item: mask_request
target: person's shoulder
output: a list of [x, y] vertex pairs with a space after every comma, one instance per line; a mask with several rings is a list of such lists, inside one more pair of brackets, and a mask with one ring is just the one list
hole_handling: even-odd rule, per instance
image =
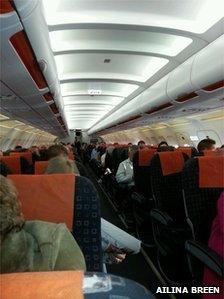
[[37, 239], [38, 243], [42, 243], [52, 241], [64, 234], [68, 230], [65, 224], [58, 224], [49, 222], [41, 221], [37, 220], [39, 221], [26, 221], [24, 226], [24, 230], [35, 237]]

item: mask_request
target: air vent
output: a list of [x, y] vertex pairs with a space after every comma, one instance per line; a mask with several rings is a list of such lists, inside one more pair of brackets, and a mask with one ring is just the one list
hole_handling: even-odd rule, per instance
[[104, 63], [110, 63], [111, 61], [111, 59], [107, 58], [105, 60], [104, 58]]

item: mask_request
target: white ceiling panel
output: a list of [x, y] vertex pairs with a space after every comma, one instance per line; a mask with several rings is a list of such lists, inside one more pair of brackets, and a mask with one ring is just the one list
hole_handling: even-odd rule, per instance
[[42, 0], [46, 21], [49, 27], [51, 46], [56, 62], [58, 75], [60, 82], [65, 115], [69, 128], [89, 129], [94, 126], [98, 127], [112, 113], [119, 110], [125, 103], [129, 103], [134, 98], [140, 96], [147, 89], [165, 76], [176, 67], [185, 61], [212, 41], [210, 32], [217, 32], [208, 30], [213, 26], [219, 28], [217, 22], [223, 17], [224, 5], [223, 0], [114, 0]]
[[111, 106], [115, 106], [119, 104], [119, 103], [124, 99], [120, 97], [106, 96], [68, 96], [63, 98], [65, 107], [70, 105], [70, 106], [74, 104], [78, 105], [83, 104], [95, 104], [106, 104]]
[[91, 29], [93, 30], [85, 29], [78, 29], [74, 30], [65, 30], [50, 32], [50, 37], [53, 51], [56, 53], [58, 52], [71, 51], [92, 50], [90, 51], [99, 50], [124, 51], [157, 53], [163, 55], [174, 56], [178, 54], [192, 42], [192, 39], [186, 37], [173, 35], [169, 34], [134, 30], [130, 31], [124, 30], [107, 30]]
[[[128, 55], [116, 54], [104, 55], [96, 53], [86, 54], [68, 54], [55, 56], [56, 63], [59, 76], [59, 80], [78, 79], [103, 79], [124, 80], [128, 80], [140, 82], [144, 82], [147, 80], [166, 64], [169, 63], [167, 59], [163, 58], [135, 55]], [[110, 63], [104, 63], [105, 59], [110, 59]]]
[[101, 91], [101, 95], [107, 95], [121, 97], [126, 97], [128, 96], [138, 88], [138, 85], [132, 84], [119, 83], [107, 82], [99, 82], [101, 81], [94, 82], [90, 81], [92, 82], [77, 82], [65, 83], [61, 84], [61, 88], [62, 96], [80, 95], [84, 95], [89, 94], [89, 91], [94, 90], [99, 90]]
[[203, 33], [220, 19], [224, 15], [220, 9], [223, 2], [222, 0], [148, 0], [132, 0], [128, 1], [120, 0], [94, 0], [44, 0], [45, 14], [48, 25], [61, 24], [84, 23], [96, 23], [129, 24], [170, 28], [188, 31], [198, 33]]

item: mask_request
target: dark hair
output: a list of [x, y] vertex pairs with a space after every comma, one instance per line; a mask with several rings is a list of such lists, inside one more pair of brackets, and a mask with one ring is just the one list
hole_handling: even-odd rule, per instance
[[53, 145], [49, 147], [48, 152], [48, 158], [50, 159], [58, 156], [61, 155], [67, 156], [68, 155], [68, 151], [67, 151], [66, 147], [60, 144], [56, 145]]
[[138, 141], [137, 145], [139, 146], [142, 142], [144, 144], [146, 143], [142, 140]]
[[158, 148], [162, 147], [163, 146], [168, 146], [168, 143], [166, 141], [162, 141], [158, 144]]
[[158, 147], [157, 152], [164, 152], [169, 151], [173, 151], [176, 149], [172, 146], [167, 146], [163, 145], [165, 146]]
[[208, 150], [212, 148], [212, 145], [213, 147], [216, 143], [215, 141], [209, 138], [205, 138], [207, 139], [204, 139], [199, 142], [197, 147], [198, 151], [198, 152], [202, 152], [204, 150]]

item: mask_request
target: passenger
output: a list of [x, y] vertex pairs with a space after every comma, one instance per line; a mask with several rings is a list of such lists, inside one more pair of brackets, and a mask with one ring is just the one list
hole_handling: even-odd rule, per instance
[[214, 150], [215, 148], [215, 144], [217, 143], [213, 140], [209, 138], [205, 138], [207, 139], [204, 139], [199, 142], [197, 147], [199, 154], [203, 154], [203, 151], [206, 150]]
[[0, 265], [0, 273], [48, 271], [71, 270], [85, 270], [86, 267], [84, 257], [78, 245], [72, 235], [64, 224], [56, 224], [40, 221], [25, 221], [21, 210], [21, 206], [17, 196], [17, 192], [13, 184], [3, 176], [0, 176], [0, 206], [1, 210], [0, 227], [0, 254], [1, 258]]
[[158, 145], [158, 149], [160, 149], [162, 147], [168, 147], [169, 146], [167, 142], [165, 141], [161, 141]]
[[[217, 214], [213, 222], [213, 223], [209, 240], [208, 246], [214, 251], [223, 259], [224, 257], [224, 245], [223, 247], [224, 239], [224, 224], [223, 226], [224, 220], [224, 193], [223, 191], [217, 203]], [[223, 278], [218, 277], [217, 275], [210, 270], [206, 268], [204, 272], [204, 276], [203, 283], [206, 286], [213, 286], [220, 287], [220, 294], [213, 294], [209, 295], [207, 294], [203, 296], [203, 299], [214, 299], [223, 298], [223, 290], [224, 282]]]
[[15, 145], [14, 151], [17, 152], [22, 152], [23, 150], [22, 146], [21, 145], [17, 145], [16, 147]]
[[31, 146], [30, 149], [29, 149], [32, 154], [32, 160], [34, 164], [36, 161], [40, 161], [41, 160], [41, 156], [39, 150], [37, 146]]
[[54, 145], [50, 147], [49, 146], [48, 153], [49, 161], [48, 166], [45, 172], [45, 174], [58, 173], [71, 173], [79, 174], [79, 171], [74, 161], [70, 160], [68, 157], [68, 152], [65, 146], [61, 145]]
[[142, 140], [140, 140], [137, 145], [138, 145], [138, 147], [140, 150], [145, 148], [146, 146], [145, 142]]
[[130, 141], [130, 143], [128, 143], [128, 147], [131, 147], [133, 145]]
[[129, 158], [120, 163], [116, 174], [116, 179], [119, 184], [121, 187], [130, 189], [134, 186], [133, 171], [133, 157], [136, 152], [137, 152], [138, 148], [138, 146], [134, 145], [133, 146], [129, 148], [129, 153], [128, 151], [129, 157]]
[[6, 164], [2, 161], [0, 161], [0, 175], [4, 175], [3, 176], [7, 177], [8, 174], [11, 174], [11, 171]]

